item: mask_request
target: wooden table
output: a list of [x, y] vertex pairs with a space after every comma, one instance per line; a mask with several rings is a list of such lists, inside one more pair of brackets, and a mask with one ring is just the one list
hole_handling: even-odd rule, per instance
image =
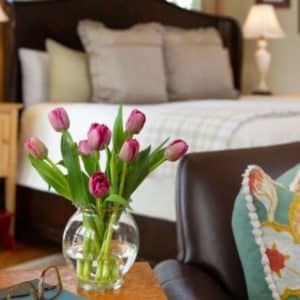
[[[148, 263], [142, 262], [136, 262], [130, 271], [125, 277], [125, 282], [122, 288], [116, 291], [108, 292], [104, 294], [88, 293], [81, 290], [77, 290], [74, 274], [69, 267], [64, 266], [60, 268], [60, 272], [63, 282], [64, 289], [79, 294], [87, 299], [94, 300], [161, 300], [167, 300], [167, 299]], [[0, 271], [0, 288], [17, 284], [23, 281], [39, 278], [41, 271], [40, 269], [36, 270], [14, 271]]]

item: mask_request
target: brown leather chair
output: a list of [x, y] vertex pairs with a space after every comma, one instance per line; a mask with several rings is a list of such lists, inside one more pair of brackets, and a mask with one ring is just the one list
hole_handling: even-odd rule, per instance
[[179, 253], [177, 260], [170, 260], [160, 263], [155, 270], [158, 278], [167, 295], [169, 300], [203, 300], [247, 299], [245, 282], [241, 265], [235, 245], [231, 225], [231, 218], [235, 198], [240, 189], [242, 173], [249, 164], [257, 164], [263, 167], [265, 171], [275, 178], [294, 165], [300, 162], [300, 142], [286, 145], [240, 150], [221, 151], [217, 152], [190, 154], [185, 157], [180, 165], [177, 176], [177, 229]]

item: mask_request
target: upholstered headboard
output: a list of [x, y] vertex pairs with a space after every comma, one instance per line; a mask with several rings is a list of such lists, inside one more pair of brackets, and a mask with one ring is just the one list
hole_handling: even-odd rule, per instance
[[87, 18], [93, 19], [101, 21], [111, 28], [127, 28], [139, 22], [158, 22], [165, 24], [186, 28], [205, 27], [214, 27], [220, 32], [225, 47], [229, 48], [231, 63], [233, 68], [235, 88], [240, 89], [241, 81], [242, 41], [239, 25], [233, 19], [184, 10], [163, 0], [42, 0], [6, 0], [8, 9], [10, 16], [10, 22], [8, 26], [6, 41], [7, 41], [6, 62], [6, 79], [5, 92], [7, 101], [22, 101], [20, 68], [18, 59], [17, 52], [20, 47], [25, 47], [39, 49], [45, 49], [45, 39], [49, 37], [54, 39], [70, 47], [78, 49], [82, 48], [76, 29], [79, 20]]

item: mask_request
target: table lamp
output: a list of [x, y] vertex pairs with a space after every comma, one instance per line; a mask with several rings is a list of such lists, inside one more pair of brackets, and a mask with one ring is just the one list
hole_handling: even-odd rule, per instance
[[284, 37], [284, 33], [280, 25], [276, 15], [274, 7], [272, 5], [264, 4], [258, 4], [252, 6], [245, 22], [243, 29], [244, 37], [247, 39], [258, 39], [257, 46], [257, 50], [255, 56], [257, 67], [260, 74], [260, 81], [257, 89], [252, 93], [257, 94], [269, 95], [272, 94], [267, 84], [266, 79], [270, 67], [271, 59], [271, 55], [267, 48], [267, 39], [276, 39]]

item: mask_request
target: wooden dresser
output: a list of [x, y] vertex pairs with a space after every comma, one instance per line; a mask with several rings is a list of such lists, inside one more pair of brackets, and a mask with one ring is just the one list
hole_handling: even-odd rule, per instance
[[[21, 104], [13, 103], [5, 104], [7, 103], [0, 103], [0, 177], [5, 179], [5, 206], [6, 210], [10, 213], [15, 214], [16, 175], [17, 157], [17, 148], [18, 118], [19, 109], [23, 108]], [[11, 231], [13, 234], [14, 228], [14, 221], [12, 225]]]

